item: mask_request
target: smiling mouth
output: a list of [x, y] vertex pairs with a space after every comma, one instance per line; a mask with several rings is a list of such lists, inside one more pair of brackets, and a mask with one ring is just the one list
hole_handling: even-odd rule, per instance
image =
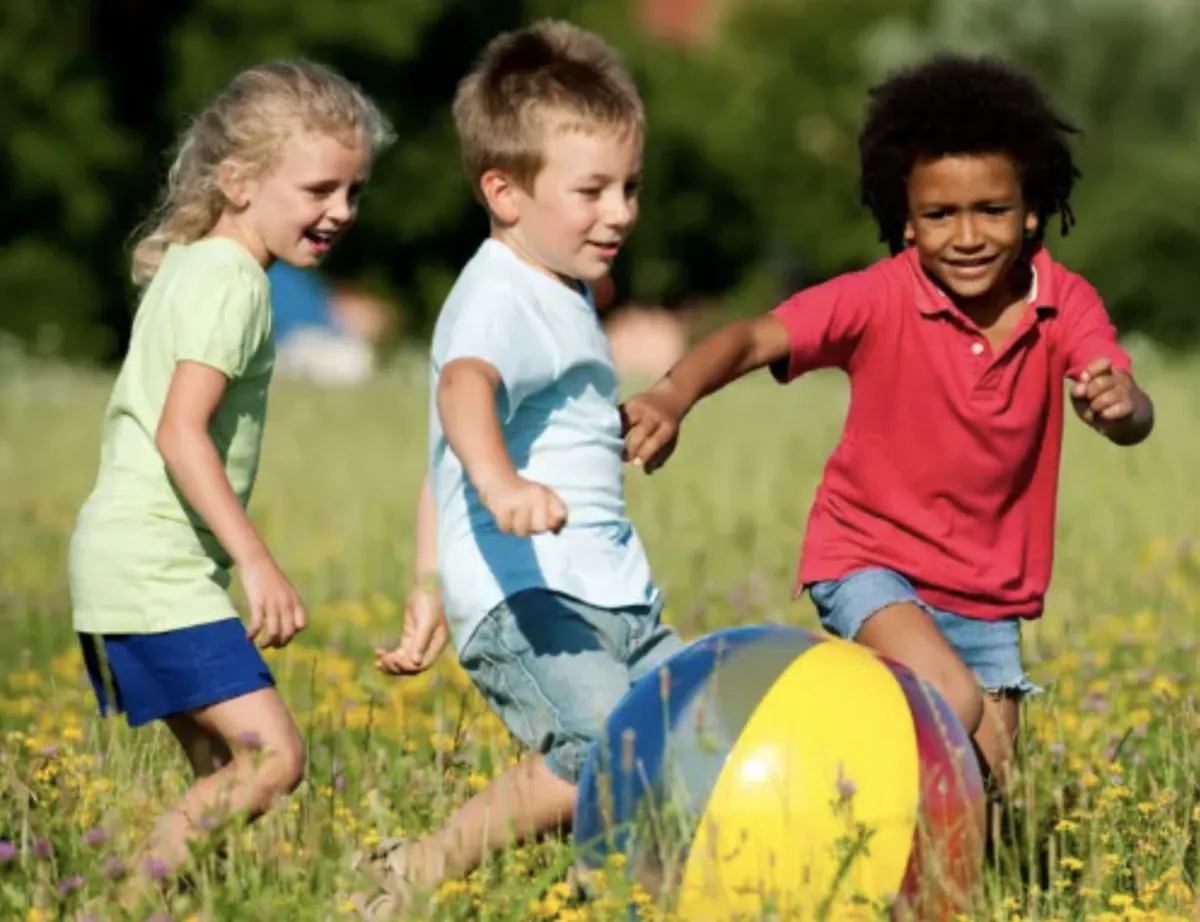
[[337, 238], [340, 232], [333, 230], [328, 230], [310, 229], [305, 231], [304, 236], [312, 242], [320, 246], [329, 247]]
[[954, 269], [965, 270], [979, 269], [990, 265], [998, 259], [998, 255], [990, 255], [992, 256], [970, 258], [968, 259], [944, 259], [943, 262], [950, 267]]

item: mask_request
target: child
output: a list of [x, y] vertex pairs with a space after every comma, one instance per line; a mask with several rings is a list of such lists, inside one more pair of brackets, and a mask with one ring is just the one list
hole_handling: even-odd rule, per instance
[[[306, 753], [299, 733], [258, 648], [284, 646], [307, 623], [304, 606], [245, 513], [257, 469], [274, 354], [267, 269], [276, 258], [297, 266], [315, 266], [353, 222], [369, 166], [391, 130], [380, 113], [358, 89], [328, 68], [304, 62], [272, 62], [242, 73], [195, 119], [182, 137], [159, 213], [133, 252], [133, 279], [143, 290], [129, 349], [105, 413], [98, 480], [79, 517], [70, 548], [70, 583], [76, 628], [102, 714], [124, 710], [130, 727], [162, 720], [180, 743], [198, 780], [157, 823], [131, 880], [131, 891], [178, 868], [200, 826], [236, 813], [258, 814], [300, 782]], [[250, 609], [249, 628], [243, 627], [227, 592], [234, 564], [239, 566]]]
[[[678, 634], [660, 622], [661, 599], [639, 537], [626, 516], [617, 378], [588, 285], [604, 278], [635, 222], [644, 125], [643, 108], [634, 84], [602, 39], [564, 23], [546, 22], [495, 38], [459, 89], [454, 109], [466, 172], [490, 219], [491, 233], [466, 265], [443, 307], [432, 342], [430, 466], [419, 513], [418, 565], [426, 575], [437, 566], [448, 628], [463, 667], [512, 733], [535, 751], [458, 810], [441, 829], [415, 842], [391, 842], [389, 891], [365, 911], [382, 916], [408, 900], [409, 888], [433, 886], [445, 876], [466, 874], [513, 835], [522, 840], [570, 821], [582, 762], [612, 708], [635, 681], [683, 646]], [[424, 607], [410, 599], [408, 638], [397, 650], [379, 654], [380, 669], [397, 673], [425, 667], [440, 643], [425, 651], [438, 617], [433, 586], [416, 588]]]
[[1033, 82], [997, 61], [944, 56], [891, 77], [875, 88], [860, 139], [862, 196], [893, 256], [798, 293], [765, 316], [732, 323], [701, 342], [652, 388], [628, 401], [627, 456], [650, 473], [671, 454], [680, 422], [698, 400], [763, 365], [782, 383], [820, 367], [841, 367], [850, 378], [851, 400], [843, 438], [830, 458], [811, 511], [797, 583], [811, 595], [824, 628], [906, 664], [936, 687], [973, 735], [994, 788], [1003, 782], [1022, 695], [1035, 690], [1022, 670], [1020, 622], [1041, 616], [1051, 570], [1065, 377], [1078, 415], [1112, 442], [1126, 446], [1146, 439], [1154, 420], [1151, 401], [1136, 385], [1099, 296], [1085, 280], [1056, 263], [1041, 243], [1048, 222], [1056, 213], [1070, 221], [1069, 195], [1077, 173], [1064, 136], [1073, 129], [1054, 112]]

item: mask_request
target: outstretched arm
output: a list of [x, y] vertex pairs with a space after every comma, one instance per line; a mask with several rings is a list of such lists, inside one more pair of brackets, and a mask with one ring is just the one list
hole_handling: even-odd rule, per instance
[[665, 463], [674, 448], [680, 423], [694, 405], [704, 398], [754, 370], [787, 360], [790, 350], [789, 333], [781, 320], [772, 313], [758, 317], [736, 321], [706, 337], [669, 370], [663, 378], [647, 391], [633, 397], [622, 406], [626, 459], [650, 473]]
[[784, 384], [812, 369], [823, 367], [845, 367], [857, 349], [867, 329], [874, 304], [888, 293], [870, 269], [842, 275], [798, 292], [767, 314], [732, 322], [695, 345], [652, 389], [629, 400], [623, 407], [627, 459], [650, 473], [662, 465], [673, 451], [680, 422], [699, 400], [760, 367], [770, 366], [773, 376]]

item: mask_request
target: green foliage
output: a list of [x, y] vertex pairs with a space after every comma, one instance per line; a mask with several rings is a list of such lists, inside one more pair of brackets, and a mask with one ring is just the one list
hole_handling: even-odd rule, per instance
[[1055, 253], [1099, 287], [1119, 328], [1142, 331], [1171, 346], [1192, 345], [1200, 334], [1200, 315], [1191, 307], [1197, 288], [1192, 256], [1200, 246], [1200, 175], [1194, 166], [1200, 142], [1200, 100], [1191, 88], [1200, 69], [1200, 5], [1166, 0], [1059, 0], [1052, 4], [1032, 0], [939, 0], [928, 29], [920, 32], [904, 21], [891, 21], [875, 28], [866, 43], [877, 73], [939, 49], [996, 53], [1025, 67], [1042, 82], [1057, 104], [1084, 131], [1076, 149], [1083, 176], [1072, 202], [1079, 223], [1064, 240], [1053, 234], [1047, 239]]
[[[276, 557], [309, 606], [310, 626], [285, 650], [266, 654], [309, 748], [307, 776], [299, 791], [243, 834], [199, 842], [192, 879], [154, 908], [178, 920], [354, 920], [344, 897], [370, 885], [349, 860], [356, 850], [393, 834], [419, 835], [435, 827], [507, 765], [517, 747], [447, 650], [430, 673], [392, 680], [373, 669], [373, 649], [398, 638], [414, 551], [413, 532], [428, 395], [419, 358], [359, 388], [331, 390], [279, 381], [251, 512]], [[1118, 449], [1072, 418], [1066, 426], [1054, 577], [1046, 617], [1024, 629], [1023, 644], [1032, 679], [1046, 690], [1023, 707], [1008, 837], [988, 863], [970, 920], [1194, 921], [1200, 750], [1196, 645], [1200, 622], [1200, 559], [1191, 494], [1200, 457], [1200, 438], [1189, 426], [1161, 425], [1146, 446]], [[98, 718], [72, 627], [65, 564], [79, 506], [94, 482], [100, 421], [112, 377], [29, 363], [8, 373], [0, 350], [0, 483], [21, 487], [0, 491], [0, 821], [0, 838], [19, 852], [0, 852], [0, 919], [148, 919], [121, 902], [106, 874], [114, 860], [130, 865], [155, 819], [189, 783], [188, 765], [164, 726], [135, 730]], [[665, 618], [690, 639], [721, 627], [771, 622], [818, 628], [810, 602], [791, 595], [801, 529], [826, 457], [840, 434], [848, 394], [841, 375], [818, 373], [783, 390], [760, 374], [709, 398], [688, 416], [677, 453], [659, 473], [627, 478], [631, 512], [666, 595]], [[576, 909], [560, 876], [573, 857], [570, 839], [510, 848], [470, 878], [442, 886], [436, 907], [416, 906], [408, 919], [628, 921], [630, 893], [614, 865], [592, 904]], [[1164, 422], [1187, 415], [1200, 385], [1200, 362], [1165, 363], [1138, 351], [1138, 367]], [[849, 825], [843, 853], [849, 861], [861, 831]], [[797, 720], [821, 702], [798, 701]], [[1028, 876], [1045, 857], [1045, 880]], [[647, 912], [639, 918], [683, 921]]]
[[0, 16], [0, 170], [5, 178], [0, 188], [0, 209], [5, 217], [0, 257], [0, 288], [6, 295], [0, 326], [46, 352], [103, 347], [106, 332], [102, 323], [96, 262], [102, 259], [103, 241], [110, 228], [113, 206], [108, 184], [125, 166], [132, 148], [128, 136], [114, 124], [107, 102], [104, 75], [87, 51], [88, 23], [81, 6], [68, 0], [49, 0], [35, 4], [7, 4]]
[[628, 0], [406, 0], [402, 4], [373, 0], [195, 0], [180, 4], [46, 2], [9, 5], [0, 16], [0, 206], [6, 220], [0, 255], [0, 283], [7, 296], [0, 327], [37, 350], [113, 360], [123, 351], [134, 302], [128, 275], [129, 240], [156, 197], [176, 135], [197, 107], [241, 68], [274, 56], [305, 55], [330, 62], [364, 85], [395, 122], [400, 141], [378, 164], [356, 229], [327, 263], [328, 272], [399, 302], [404, 335], [425, 336], [455, 273], [486, 231], [485, 217], [463, 181], [449, 113], [454, 88], [488, 38], [545, 15], [565, 16], [602, 33], [623, 51], [644, 91], [650, 118], [641, 221], [615, 271], [619, 299], [667, 304], [715, 298], [734, 309], [761, 310], [792, 288], [874, 260], [885, 253], [858, 199], [855, 142], [865, 89], [890, 66], [940, 47], [998, 50], [1031, 67], [1086, 130], [1078, 153], [1086, 175], [1076, 201], [1080, 227], [1054, 250], [1096, 281], [1123, 329], [1139, 329], [1174, 344], [1192, 343], [1200, 330], [1187, 298], [1197, 290], [1190, 267], [1200, 225], [1200, 182], [1192, 165], [1200, 139], [1200, 101], [1186, 89], [1200, 66], [1200, 7], [1168, 0], [1066, 0], [1052, 5], [1028, 0], [730, 0], [708, 39], [686, 48], [645, 33]]

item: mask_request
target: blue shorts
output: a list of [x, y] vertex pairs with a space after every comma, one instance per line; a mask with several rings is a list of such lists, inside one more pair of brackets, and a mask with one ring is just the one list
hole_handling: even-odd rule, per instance
[[124, 712], [129, 725], [135, 727], [176, 714], [192, 711], [276, 684], [265, 661], [238, 618], [224, 620], [155, 634], [78, 634], [84, 660], [102, 715]]
[[928, 613], [951, 646], [974, 674], [982, 688], [992, 693], [1005, 692], [1023, 696], [1036, 693], [1041, 690], [1029, 680], [1023, 667], [1019, 618], [991, 621], [969, 618], [932, 607], [920, 599], [907, 579], [893, 571], [881, 568], [865, 568], [840, 579], [814, 583], [807, 587], [824, 629], [839, 637], [852, 641], [869, 617], [889, 605], [900, 603], [912, 603]]
[[534, 589], [516, 593], [487, 614], [460, 652], [460, 664], [511, 733], [528, 747], [541, 753], [554, 775], [576, 784], [591, 744], [600, 737], [610, 712], [638, 679], [649, 673], [686, 645], [675, 631], [660, 621], [661, 604], [606, 610], [548, 590]]

